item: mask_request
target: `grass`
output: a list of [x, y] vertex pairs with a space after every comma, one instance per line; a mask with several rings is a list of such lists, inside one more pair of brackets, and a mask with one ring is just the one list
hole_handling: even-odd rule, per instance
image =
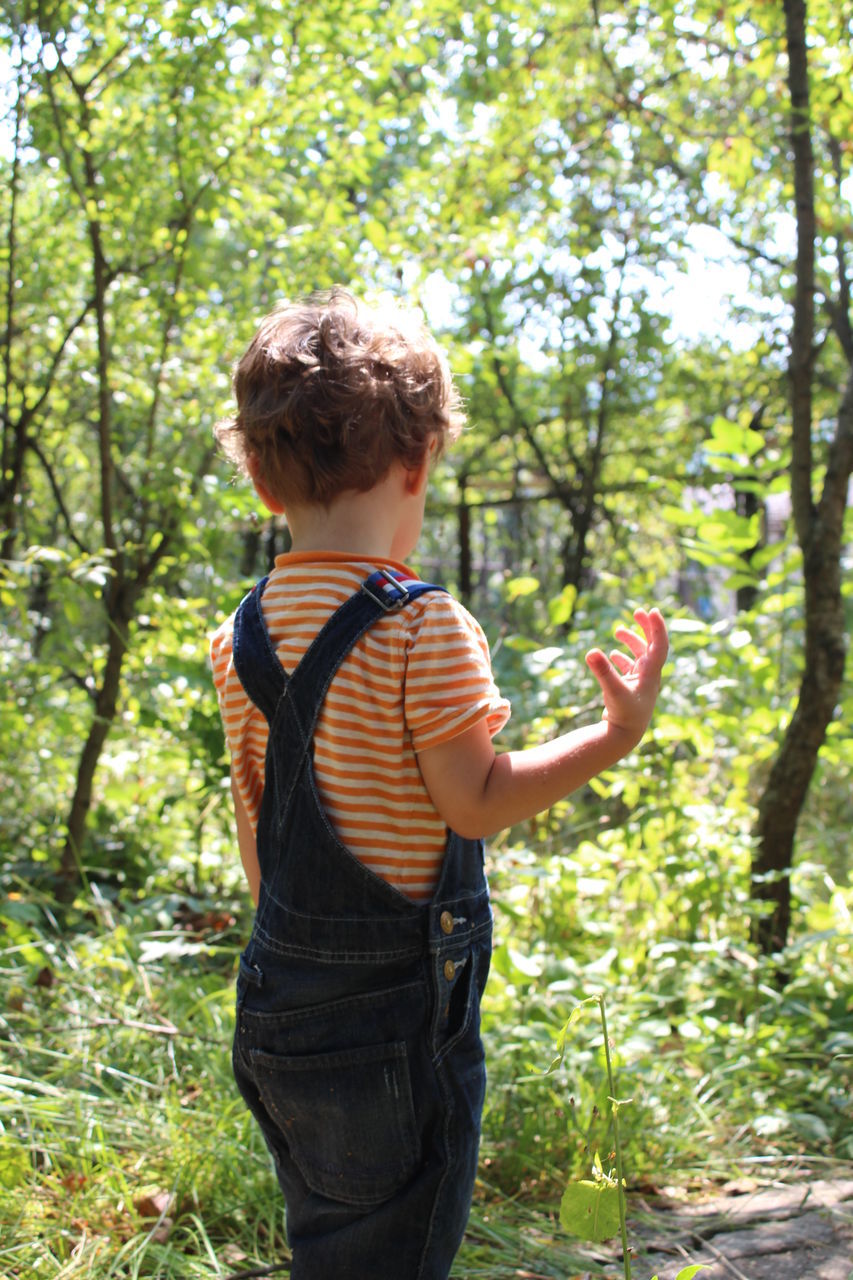
[[[0, 957], [0, 1279], [221, 1278], [287, 1260], [282, 1204], [263, 1142], [232, 1085], [229, 1059], [235, 958], [248, 924], [238, 908], [165, 896], [125, 910], [97, 896], [59, 927], [48, 901], [21, 890], [0, 909], [5, 945]], [[638, 961], [601, 963], [602, 946], [581, 918], [571, 939], [555, 936], [556, 916], [532, 911], [519, 916], [517, 895], [504, 902], [498, 873], [498, 940], [484, 1015], [490, 1078], [478, 1189], [466, 1239], [453, 1273], [455, 1280], [611, 1276], [619, 1269], [568, 1238], [558, 1225], [557, 1208], [567, 1177], [587, 1173], [595, 1150], [609, 1157], [607, 1089], [595, 1019], [572, 1029], [563, 1067], [547, 1076], [558, 1029], [577, 1000], [606, 985], [619, 1095], [635, 1099], [620, 1112], [629, 1187], [696, 1186], [734, 1177], [750, 1162], [819, 1155], [848, 1161], [853, 1154], [853, 1123], [849, 1111], [853, 1008], [850, 944], [842, 933], [801, 934], [792, 952], [794, 978], [785, 993], [775, 991], [761, 967], [745, 971], [743, 958], [695, 943], [661, 954], [678, 962], [678, 982], [669, 962], [638, 971]]]
[[[9, 947], [1, 962], [9, 998], [3, 1020], [0, 1161], [0, 1275], [21, 1280], [43, 1280], [48, 1277], [220, 1277], [287, 1258], [281, 1198], [261, 1138], [232, 1085], [229, 1060], [234, 946], [231, 940], [194, 939], [181, 930], [136, 936], [110, 919], [104, 932]], [[548, 1216], [514, 1204], [494, 1189], [483, 1186], [457, 1273], [466, 1276], [564, 1275], [578, 1270], [577, 1250], [558, 1238]], [[545, 1257], [553, 1270], [541, 1271]]]

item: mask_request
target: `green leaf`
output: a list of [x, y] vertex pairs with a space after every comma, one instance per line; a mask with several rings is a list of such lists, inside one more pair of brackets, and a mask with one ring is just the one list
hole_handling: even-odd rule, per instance
[[560, 594], [549, 601], [548, 609], [550, 622], [556, 626], [564, 625], [571, 618], [577, 598], [577, 588], [569, 583]]
[[707, 1264], [693, 1264], [681, 1269], [674, 1280], [692, 1280], [699, 1271], [708, 1268]]
[[587, 998], [574, 1008], [559, 1034], [557, 1040], [557, 1055], [551, 1063], [545, 1074], [550, 1074], [560, 1065], [564, 1057], [567, 1035], [569, 1031], [581, 1017], [584, 1009], [587, 1005], [598, 1002], [598, 997], [593, 996]]
[[693, 507], [685, 508], [672, 505], [665, 505], [662, 509], [661, 514], [668, 523], [690, 528], [694, 527], [702, 518], [703, 514], [700, 509]]
[[763, 447], [764, 439], [760, 433], [751, 429], [746, 425], [734, 422], [718, 416], [711, 425], [712, 441], [706, 446], [709, 450], [737, 454], [746, 454], [751, 457]]
[[616, 1184], [607, 1181], [597, 1182], [583, 1180], [568, 1184], [561, 1201], [560, 1221], [566, 1231], [581, 1239], [597, 1243], [611, 1238], [620, 1231], [620, 1190]]
[[708, 624], [698, 619], [690, 618], [677, 618], [672, 620], [668, 624], [668, 629], [670, 633], [684, 633], [707, 632]]
[[507, 584], [507, 599], [511, 602], [519, 598], [533, 594], [539, 590], [540, 585], [539, 580], [531, 576], [522, 576], [510, 580]]
[[529, 956], [514, 948], [508, 946], [508, 955], [516, 969], [526, 976], [535, 978], [541, 976], [544, 965], [543, 958], [536, 956]]

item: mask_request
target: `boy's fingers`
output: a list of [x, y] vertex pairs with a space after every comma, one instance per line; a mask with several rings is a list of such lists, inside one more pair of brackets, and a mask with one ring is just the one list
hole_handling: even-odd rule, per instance
[[648, 646], [646, 640], [641, 637], [635, 632], [624, 626], [618, 626], [615, 631], [615, 637], [627, 646], [637, 658], [642, 657], [646, 652]]
[[625, 690], [620, 676], [605, 654], [599, 649], [592, 649], [586, 655], [586, 661], [602, 688], [616, 693]]
[[[638, 638], [637, 633], [623, 627], [617, 628], [615, 635], [631, 648], [637, 658], [646, 652], [653, 654], [653, 664], [663, 666], [669, 646], [667, 629], [661, 613], [656, 607], [648, 611], [638, 608], [634, 613], [634, 618], [644, 633], [644, 639]], [[641, 654], [629, 637], [634, 637], [635, 642], [643, 645]]]
[[662, 668], [668, 654], [669, 646], [668, 633], [663, 617], [657, 609], [653, 609], [647, 616], [647, 624], [644, 628], [649, 639], [649, 651], [655, 666]]
[[635, 660], [643, 660], [636, 664], [622, 652], [617, 650], [612, 651], [609, 659], [600, 649], [591, 649], [586, 656], [586, 662], [602, 686], [615, 693], [626, 690], [621, 677], [638, 674], [645, 680], [649, 677], [658, 679], [667, 657], [669, 646], [667, 629], [660, 611], [654, 608], [649, 611], [637, 609], [633, 616], [644, 633], [643, 637], [630, 628], [621, 625], [615, 629], [615, 637], [629, 649]]

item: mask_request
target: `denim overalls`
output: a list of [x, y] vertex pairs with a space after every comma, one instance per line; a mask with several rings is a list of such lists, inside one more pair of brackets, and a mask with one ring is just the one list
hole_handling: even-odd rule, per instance
[[478, 1011], [491, 957], [491, 919], [481, 843], [449, 834], [440, 880], [430, 904], [416, 905], [364, 866], [337, 838], [318, 795], [311, 754], [314, 729], [327, 689], [342, 659], [377, 618], [434, 586], [418, 583], [403, 587], [386, 573], [375, 573], [331, 616], [291, 675], [282, 669], [266, 628], [259, 603], [266, 578], [244, 599], [235, 616], [232, 657], [242, 685], [270, 723], [263, 798], [257, 834], [262, 887], [252, 935], [240, 962], [233, 1064], [238, 1087], [264, 1132], [285, 1197], [293, 1280], [446, 1280], [467, 1221], [476, 1169], [485, 1072]]

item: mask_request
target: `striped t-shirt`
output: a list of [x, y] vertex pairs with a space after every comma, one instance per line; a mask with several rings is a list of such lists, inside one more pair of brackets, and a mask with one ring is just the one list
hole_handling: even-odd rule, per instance
[[[492, 677], [487, 643], [478, 622], [445, 592], [427, 592], [401, 610], [382, 615], [344, 659], [328, 690], [314, 733], [314, 769], [321, 798], [340, 840], [376, 873], [416, 902], [430, 898], [438, 878], [448, 832], [427, 791], [418, 768], [417, 752], [441, 744], [485, 719], [493, 736], [509, 718], [509, 704], [499, 694]], [[377, 567], [415, 577], [406, 566], [390, 560], [379, 563], [340, 553], [290, 553], [277, 557], [262, 597], [263, 616], [282, 667], [291, 673], [322, 626]], [[268, 726], [265, 718], [245, 694], [231, 660], [233, 614], [212, 636], [211, 659], [235, 780], [252, 826], [256, 828], [263, 788]]]

